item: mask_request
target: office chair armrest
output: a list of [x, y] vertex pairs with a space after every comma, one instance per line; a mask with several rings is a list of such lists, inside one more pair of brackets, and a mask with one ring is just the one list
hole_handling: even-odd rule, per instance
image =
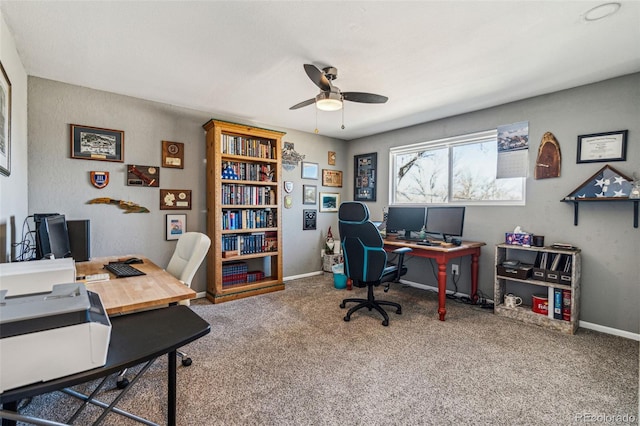
[[[394, 280], [394, 282], [399, 282], [401, 276], [402, 268], [403, 270], [404, 256], [409, 252], [413, 251], [412, 248], [408, 247], [403, 247], [396, 249], [391, 252], [398, 255], [397, 270], [397, 274]], [[388, 285], [387, 288], [388, 290]]]

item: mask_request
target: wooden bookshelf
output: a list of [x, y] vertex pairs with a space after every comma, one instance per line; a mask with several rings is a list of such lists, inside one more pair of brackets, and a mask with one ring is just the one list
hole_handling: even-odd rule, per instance
[[210, 120], [202, 126], [206, 129], [207, 159], [207, 232], [213, 243], [207, 259], [207, 298], [214, 303], [218, 303], [284, 289], [282, 270], [281, 182], [281, 139], [285, 133], [217, 120]]

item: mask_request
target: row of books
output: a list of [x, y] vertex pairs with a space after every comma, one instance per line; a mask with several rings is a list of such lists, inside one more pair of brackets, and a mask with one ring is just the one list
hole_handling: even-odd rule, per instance
[[278, 244], [277, 237], [277, 232], [273, 231], [268, 232], [254, 233], [246, 235], [228, 234], [222, 235], [222, 251], [227, 252], [236, 252], [241, 255], [269, 252], [277, 251]]
[[567, 321], [570, 321], [571, 317], [571, 296], [572, 298], [571, 290], [549, 287], [548, 292], [548, 316], [555, 319]]
[[230, 285], [243, 283], [247, 282], [247, 276], [248, 268], [246, 262], [230, 262], [222, 265], [222, 283], [223, 287]]
[[233, 184], [223, 184], [222, 186], [221, 203], [227, 205], [270, 205], [275, 203], [276, 201], [275, 191], [269, 187], [258, 187], [249, 185]]
[[238, 155], [262, 158], [273, 159], [277, 158], [275, 143], [270, 140], [254, 139], [241, 136], [222, 134], [222, 153], [225, 154]]
[[[274, 169], [268, 164], [247, 163], [241, 162], [226, 162], [226, 167], [224, 164], [222, 169], [226, 171], [221, 178], [225, 179], [244, 180], [260, 182], [271, 182], [273, 178]], [[227, 171], [229, 167], [234, 173], [230, 175]]]
[[252, 229], [274, 227], [276, 222], [275, 214], [276, 214], [275, 210], [269, 209], [255, 210], [251, 209], [249, 210], [224, 210], [222, 216], [222, 230], [229, 230]]

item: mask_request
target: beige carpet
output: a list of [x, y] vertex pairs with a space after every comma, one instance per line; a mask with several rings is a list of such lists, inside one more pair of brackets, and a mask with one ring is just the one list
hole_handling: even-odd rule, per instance
[[[383, 327], [378, 313], [359, 310], [348, 323], [342, 319], [346, 311], [338, 307], [342, 298], [365, 294], [364, 288], [351, 291], [334, 289], [331, 274], [288, 282], [284, 291], [216, 305], [197, 300], [191, 308], [213, 325], [210, 334], [184, 348], [194, 360], [192, 367], [178, 367], [178, 425], [447, 425], [451, 424], [548, 425], [583, 423], [587, 416], [627, 416], [638, 417], [638, 342], [582, 329], [573, 337], [493, 315], [491, 311], [447, 300], [447, 321], [438, 321], [435, 293], [397, 285], [385, 294], [378, 288], [376, 296], [403, 304], [402, 316], [390, 310], [390, 327]], [[119, 406], [163, 425], [166, 419], [166, 358], [159, 359]], [[58, 392], [35, 398], [21, 413], [63, 421], [79, 403]], [[85, 425], [97, 417], [98, 410], [91, 407], [75, 424]], [[104, 423], [110, 425], [136, 424], [111, 413]], [[103, 396], [106, 401], [115, 396], [115, 391], [107, 391]]]

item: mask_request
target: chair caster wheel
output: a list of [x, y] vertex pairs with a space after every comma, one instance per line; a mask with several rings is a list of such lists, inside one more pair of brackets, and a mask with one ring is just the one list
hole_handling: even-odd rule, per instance
[[388, 326], [389, 322], [389, 321], [385, 319], [385, 320], [382, 321], [382, 325], [384, 326]]
[[345, 304], [343, 301], [339, 306], [340, 306], [340, 308], [344, 309], [346, 305]]
[[400, 309], [399, 309], [395, 312], [398, 314], [402, 314], [402, 310]]
[[183, 366], [187, 367], [191, 365], [192, 363], [192, 359], [189, 357], [185, 358], [183, 358], [181, 362]]
[[346, 316], [345, 315], [344, 320], [345, 322], [349, 322], [350, 321], [350, 317]]
[[117, 388], [123, 390], [121, 389], [125, 389], [129, 384], [130, 383], [128, 379], [126, 378], [121, 379], [123, 380], [118, 380], [116, 383]]

